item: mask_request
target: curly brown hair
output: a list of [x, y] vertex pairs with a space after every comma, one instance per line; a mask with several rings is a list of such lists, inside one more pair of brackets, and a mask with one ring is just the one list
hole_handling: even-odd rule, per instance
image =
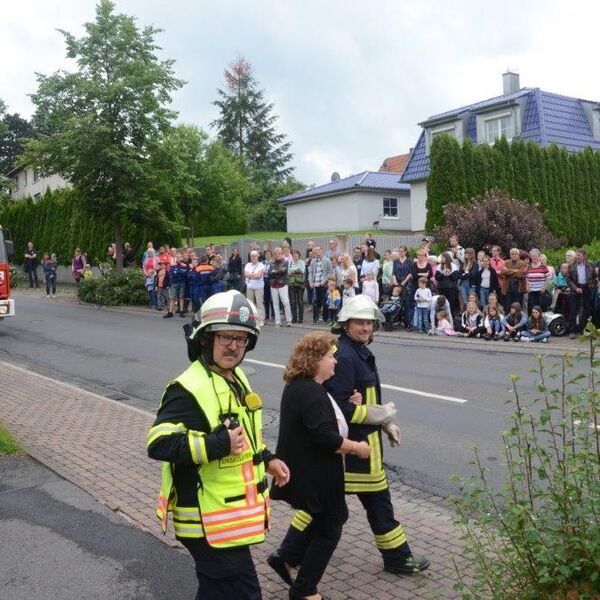
[[293, 348], [283, 377], [287, 384], [301, 377], [307, 377], [311, 378], [316, 375], [319, 361], [332, 349], [336, 342], [336, 338], [332, 335], [326, 332], [311, 332], [302, 337]]

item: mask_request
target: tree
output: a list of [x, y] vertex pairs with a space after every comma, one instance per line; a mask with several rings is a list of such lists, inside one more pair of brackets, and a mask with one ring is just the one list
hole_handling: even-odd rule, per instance
[[[10, 181], [4, 176], [5, 170], [0, 168], [0, 202], [5, 200], [9, 197], [10, 187]], [[4, 137], [7, 133], [7, 127], [4, 121], [4, 115], [6, 108], [5, 104], [0, 98], [0, 117], [3, 117], [0, 121], [0, 139]]]
[[513, 199], [503, 190], [494, 189], [479, 197], [474, 198], [469, 205], [449, 204], [444, 207], [445, 225], [436, 228], [433, 232], [436, 239], [447, 239], [453, 234], [457, 235], [465, 247], [471, 247], [477, 250], [490, 250], [492, 245], [499, 245], [507, 256], [510, 248], [517, 247], [522, 249], [539, 248], [553, 248], [559, 246], [559, 242], [548, 230], [544, 223], [542, 215], [536, 206]]
[[174, 199], [182, 215], [187, 237], [187, 245], [192, 245], [195, 232], [194, 227], [201, 206], [202, 192], [200, 184], [200, 174], [208, 142], [208, 137], [206, 133], [193, 125], [180, 124], [170, 130], [165, 139], [153, 157], [156, 173], [155, 184], [157, 193]]
[[463, 203], [465, 199], [465, 180], [461, 149], [455, 138], [447, 134], [442, 134], [435, 137], [432, 143], [430, 156], [431, 166], [430, 174], [427, 184], [427, 199], [426, 203], [427, 215], [425, 227], [427, 231], [431, 231], [436, 226], [441, 225], [444, 221], [444, 205], [451, 203]]
[[32, 136], [34, 131], [32, 124], [28, 120], [21, 118], [18, 113], [10, 114], [6, 113], [2, 119], [3, 132], [0, 132], [0, 174], [6, 174], [14, 168], [16, 159], [23, 150], [23, 140]]
[[273, 104], [265, 100], [264, 95], [253, 75], [253, 67], [244, 57], [240, 57], [224, 72], [226, 87], [217, 91], [219, 98], [212, 103], [219, 108], [220, 116], [211, 123], [217, 130], [218, 139], [236, 156], [244, 161], [250, 170], [249, 174], [252, 180], [272, 179], [282, 182], [294, 169], [288, 165], [293, 155], [289, 151], [291, 143], [286, 141], [286, 135], [277, 132], [275, 126], [278, 116], [273, 114]]
[[[296, 192], [306, 187], [291, 176], [284, 181], [275, 183], [265, 182], [260, 182], [252, 186], [250, 191], [251, 197], [249, 216], [249, 226], [252, 231], [286, 231], [287, 227], [286, 214], [286, 209], [276, 199]], [[254, 207], [252, 201], [252, 197], [262, 198], [261, 202]]]
[[59, 71], [50, 76], [38, 75], [38, 91], [31, 96], [36, 108], [34, 122], [39, 125], [39, 136], [27, 142], [21, 162], [32, 164], [44, 173], [58, 173], [70, 180], [82, 205], [88, 212], [111, 222], [118, 253], [117, 267], [121, 269], [122, 223], [125, 218], [140, 223], [155, 223], [159, 220], [172, 231], [177, 228], [177, 223], [167, 216], [170, 208], [151, 192], [155, 176], [150, 158], [162, 142], [176, 113], [166, 108], [171, 99], [170, 94], [184, 84], [173, 75], [173, 60], [158, 60], [156, 53], [159, 48], [153, 39], [161, 31], [150, 26], [138, 28], [133, 17], [114, 13], [115, 5], [109, 0], [101, 0], [96, 9], [96, 21], [85, 24], [85, 35], [79, 39], [67, 32], [61, 31], [65, 39], [68, 57], [76, 61], [77, 69], [72, 72]]

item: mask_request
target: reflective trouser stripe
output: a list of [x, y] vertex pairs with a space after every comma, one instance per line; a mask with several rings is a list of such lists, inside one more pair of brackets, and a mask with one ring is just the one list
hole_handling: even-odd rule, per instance
[[384, 534], [374, 535], [376, 547], [380, 550], [387, 550], [394, 549], [406, 543], [406, 537], [403, 529], [401, 525], [399, 525], [389, 532]]
[[192, 459], [195, 464], [208, 463], [205, 439], [205, 434], [202, 432], [192, 430], [188, 430], [187, 435], [188, 442]]
[[371, 492], [381, 491], [387, 489], [388, 485], [387, 478], [385, 472], [382, 470], [377, 473], [362, 473], [346, 472], [344, 476], [345, 478], [345, 492], [348, 493]]
[[351, 418], [350, 423], [353, 424], [362, 424], [365, 420], [367, 416], [367, 408], [365, 404], [356, 406]]
[[172, 423], [161, 423], [151, 428], [148, 433], [147, 442], [147, 446], [149, 446], [160, 437], [183, 433], [187, 431], [186, 427], [181, 423], [174, 424]]
[[301, 532], [305, 530], [309, 526], [313, 519], [312, 519], [311, 515], [304, 511], [298, 510], [292, 519], [291, 526]]

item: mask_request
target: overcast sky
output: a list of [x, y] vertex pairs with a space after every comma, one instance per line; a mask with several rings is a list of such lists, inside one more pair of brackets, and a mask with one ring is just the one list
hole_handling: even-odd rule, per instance
[[[241, 53], [253, 64], [256, 77], [279, 116], [279, 129], [291, 139], [297, 178], [307, 184], [325, 184], [334, 170], [343, 177], [366, 170], [377, 170], [384, 157], [406, 152], [416, 143], [420, 130], [417, 124], [431, 115], [502, 93], [501, 75], [509, 68], [518, 70], [523, 86], [600, 101], [600, 84], [596, 63], [600, 2], [504, 0], [500, 1], [383, 0], [370, 2], [343, 0], [116, 0], [117, 11], [136, 16], [140, 25], [152, 25], [165, 29], [158, 39], [164, 57], [176, 59], [175, 74], [189, 83], [174, 95], [173, 107], [179, 111], [179, 120], [207, 129], [217, 113], [211, 103], [223, 81], [223, 69]], [[95, 2], [90, 0], [3, 0], [0, 12], [0, 95], [10, 110], [30, 118], [33, 108], [27, 95], [36, 89], [35, 71], [48, 74], [68, 66], [63, 39], [57, 27], [80, 35], [83, 22], [94, 20]]]

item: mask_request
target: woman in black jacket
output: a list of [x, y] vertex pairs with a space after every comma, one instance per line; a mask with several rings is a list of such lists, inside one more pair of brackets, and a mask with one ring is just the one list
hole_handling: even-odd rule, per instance
[[241, 257], [237, 248], [233, 248], [231, 256], [229, 257], [227, 270], [229, 275], [229, 289], [233, 289], [240, 291], [241, 287], [242, 265]]
[[[273, 499], [286, 501], [293, 507], [300, 510], [306, 528], [301, 536], [297, 528], [290, 527], [279, 549], [269, 556], [268, 563], [290, 586], [289, 595], [290, 599], [319, 598], [317, 586], [340, 539], [343, 524], [348, 516], [344, 492], [344, 473], [343, 454], [350, 453], [367, 459], [371, 448], [364, 442], [354, 442], [347, 439], [348, 426], [337, 404], [327, 393], [322, 384], [333, 375], [336, 362], [333, 353], [335, 338], [326, 332], [312, 332], [300, 339], [293, 349], [284, 377], [287, 384], [282, 395], [279, 435], [276, 453], [290, 468], [291, 478], [288, 484], [280, 488], [274, 483], [270, 494]], [[297, 565], [301, 565], [296, 578], [293, 582], [289, 570]]]

